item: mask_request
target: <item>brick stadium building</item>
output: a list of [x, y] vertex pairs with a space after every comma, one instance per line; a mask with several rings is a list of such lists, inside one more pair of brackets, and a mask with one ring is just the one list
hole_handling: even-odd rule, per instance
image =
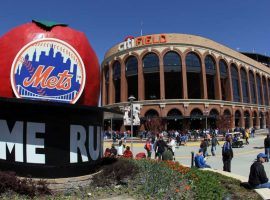
[[[102, 107], [119, 109], [128, 104], [128, 97], [133, 94], [136, 99], [134, 103], [138, 103], [142, 105], [140, 116], [142, 124], [138, 129], [145, 129], [144, 122], [155, 117], [163, 119], [166, 129], [201, 128], [210, 127], [215, 128], [225, 117], [229, 124], [229, 128], [240, 127], [254, 127], [259, 130], [268, 127], [269, 120], [270, 80], [269, 57], [252, 53], [241, 53], [209, 39], [194, 35], [178, 34], [155, 34], [135, 38], [127, 37], [124, 42], [116, 45], [108, 50], [102, 63]], [[124, 130], [123, 119], [111, 117], [111, 121], [105, 121], [105, 126], [112, 125], [114, 130]]]

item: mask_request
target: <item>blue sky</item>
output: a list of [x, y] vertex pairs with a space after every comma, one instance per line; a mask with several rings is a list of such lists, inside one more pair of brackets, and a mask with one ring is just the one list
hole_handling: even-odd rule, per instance
[[270, 0], [264, 0], [257, 1], [253, 0], [228, 0], [224, 1], [212, 0], [195, 0], [191, 1], [183, 0], [138, 0], [134, 1], [124, 0], [100, 0], [96, 1], [92, 0], [47, 0], [43, 1], [31, 0], [5, 0], [1, 2], [0, 11], [0, 36], [7, 32], [14, 27], [29, 22], [33, 19], [37, 19], [54, 21], [66, 23], [73, 28], [85, 32], [101, 63], [105, 53], [109, 48], [118, 43], [122, 42], [127, 35], [139, 36], [142, 22], [143, 34], [162, 33], [183, 33], [199, 35], [216, 41], [236, 50], [252, 52], [253, 51], [270, 56]]

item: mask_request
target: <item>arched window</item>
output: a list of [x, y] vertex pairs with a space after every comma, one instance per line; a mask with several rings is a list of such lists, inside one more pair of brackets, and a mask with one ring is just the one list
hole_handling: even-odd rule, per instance
[[251, 99], [251, 103], [256, 104], [256, 87], [255, 82], [254, 75], [250, 70], [249, 72], [249, 79], [250, 85]]
[[169, 118], [177, 119], [178, 118], [182, 118], [182, 113], [177, 109], [172, 109], [168, 112], [167, 116], [167, 120]]
[[203, 84], [201, 70], [201, 63], [200, 59], [198, 55], [192, 52], [191, 52], [189, 53], [188, 53], [185, 59], [186, 61], [187, 79], [188, 98], [191, 99], [199, 99], [203, 98], [203, 88], [204, 90]]
[[256, 75], [257, 89], [258, 100], [258, 104], [261, 105], [262, 104], [262, 100], [261, 85], [261, 79], [259, 75], [257, 73]]
[[170, 51], [165, 54], [163, 59], [164, 67], [164, 71], [165, 91], [165, 99], [181, 99], [182, 97], [182, 81], [181, 66], [182, 68], [181, 60], [180, 56], [175, 52], [174, 51]]
[[144, 56], [142, 61], [143, 63], [144, 80], [145, 96], [145, 100], [149, 100], [160, 99], [160, 83], [159, 64], [159, 60], [158, 56], [154, 53], [149, 53]]
[[239, 85], [238, 70], [235, 64], [231, 64], [231, 76], [232, 80], [233, 92], [233, 100], [236, 102], [240, 102], [240, 96]]
[[146, 54], [143, 58], [143, 69], [144, 73], [148, 73], [148, 72], [150, 73], [159, 72], [159, 60], [158, 56], [154, 53], [150, 53]]
[[269, 105], [269, 102], [267, 90], [267, 83], [265, 77], [263, 77], [263, 87], [264, 95], [265, 105]]
[[163, 60], [164, 68], [164, 72], [177, 72], [181, 71], [182, 64], [181, 63], [181, 59], [179, 55], [175, 52], [174, 51], [171, 51], [167, 52], [164, 56]]
[[197, 108], [196, 108], [192, 110], [190, 114], [190, 115], [193, 119], [195, 116], [195, 118], [199, 117], [203, 117], [203, 114], [201, 110]]
[[137, 75], [138, 73], [138, 62], [136, 57], [134, 56], [130, 56], [126, 61], [126, 76], [130, 76]]
[[212, 56], [208, 55], [205, 57], [205, 62], [206, 74], [208, 74], [215, 75], [216, 71], [216, 68], [214, 58], [213, 60]]
[[157, 111], [153, 109], [148, 110], [145, 114], [146, 119], [147, 118], [152, 118], [160, 116], [159, 115]]
[[115, 92], [115, 103], [116, 103], [120, 102], [121, 90], [121, 79], [120, 81], [121, 75], [121, 66], [119, 61], [115, 61], [113, 65], [113, 80]]
[[201, 64], [199, 56], [192, 52], [191, 52], [187, 54], [186, 59], [186, 64], [187, 72], [193, 72], [200, 73], [201, 71]]
[[244, 103], [248, 103], [249, 102], [248, 91], [248, 84], [246, 71], [242, 68], [241, 67], [241, 72], [240, 70], [241, 76], [242, 87], [243, 101]]
[[208, 99], [215, 99], [215, 83], [216, 67], [215, 62], [211, 55], [207, 55], [205, 58], [206, 77], [207, 81], [207, 87]]
[[219, 62], [220, 76], [220, 80], [222, 96], [222, 100], [229, 100], [229, 87], [228, 74], [227, 65], [224, 60], [220, 60]]
[[128, 88], [128, 97], [132, 95], [136, 98], [138, 99], [138, 61], [136, 57], [134, 56], [129, 56], [126, 61], [125, 63], [126, 71], [126, 76]]
[[216, 118], [218, 118], [216, 117], [220, 114], [219, 113], [216, 109], [212, 109], [209, 114], [209, 117]]

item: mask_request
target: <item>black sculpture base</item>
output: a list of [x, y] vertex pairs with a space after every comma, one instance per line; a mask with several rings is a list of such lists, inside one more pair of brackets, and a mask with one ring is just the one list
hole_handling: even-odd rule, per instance
[[103, 113], [105, 109], [94, 107], [83, 106], [48, 102], [40, 102], [28, 100], [0, 98], [0, 170], [15, 171], [18, 176], [25, 176], [51, 178], [69, 177], [85, 175], [92, 171], [99, 162], [103, 152], [103, 140], [102, 131]]

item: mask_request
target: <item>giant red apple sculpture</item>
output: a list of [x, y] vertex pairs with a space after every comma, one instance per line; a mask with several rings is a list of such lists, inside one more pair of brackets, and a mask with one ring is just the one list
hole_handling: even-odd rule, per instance
[[68, 27], [64, 24], [59, 24], [48, 22], [33, 21], [17, 27], [7, 33], [0, 38], [0, 97], [4, 97], [13, 98], [13, 97], [37, 100], [54, 101], [58, 102], [73, 103], [96, 106], [98, 104], [100, 81], [98, 60], [95, 53], [91, 47], [84, 33], [75, 30]]

